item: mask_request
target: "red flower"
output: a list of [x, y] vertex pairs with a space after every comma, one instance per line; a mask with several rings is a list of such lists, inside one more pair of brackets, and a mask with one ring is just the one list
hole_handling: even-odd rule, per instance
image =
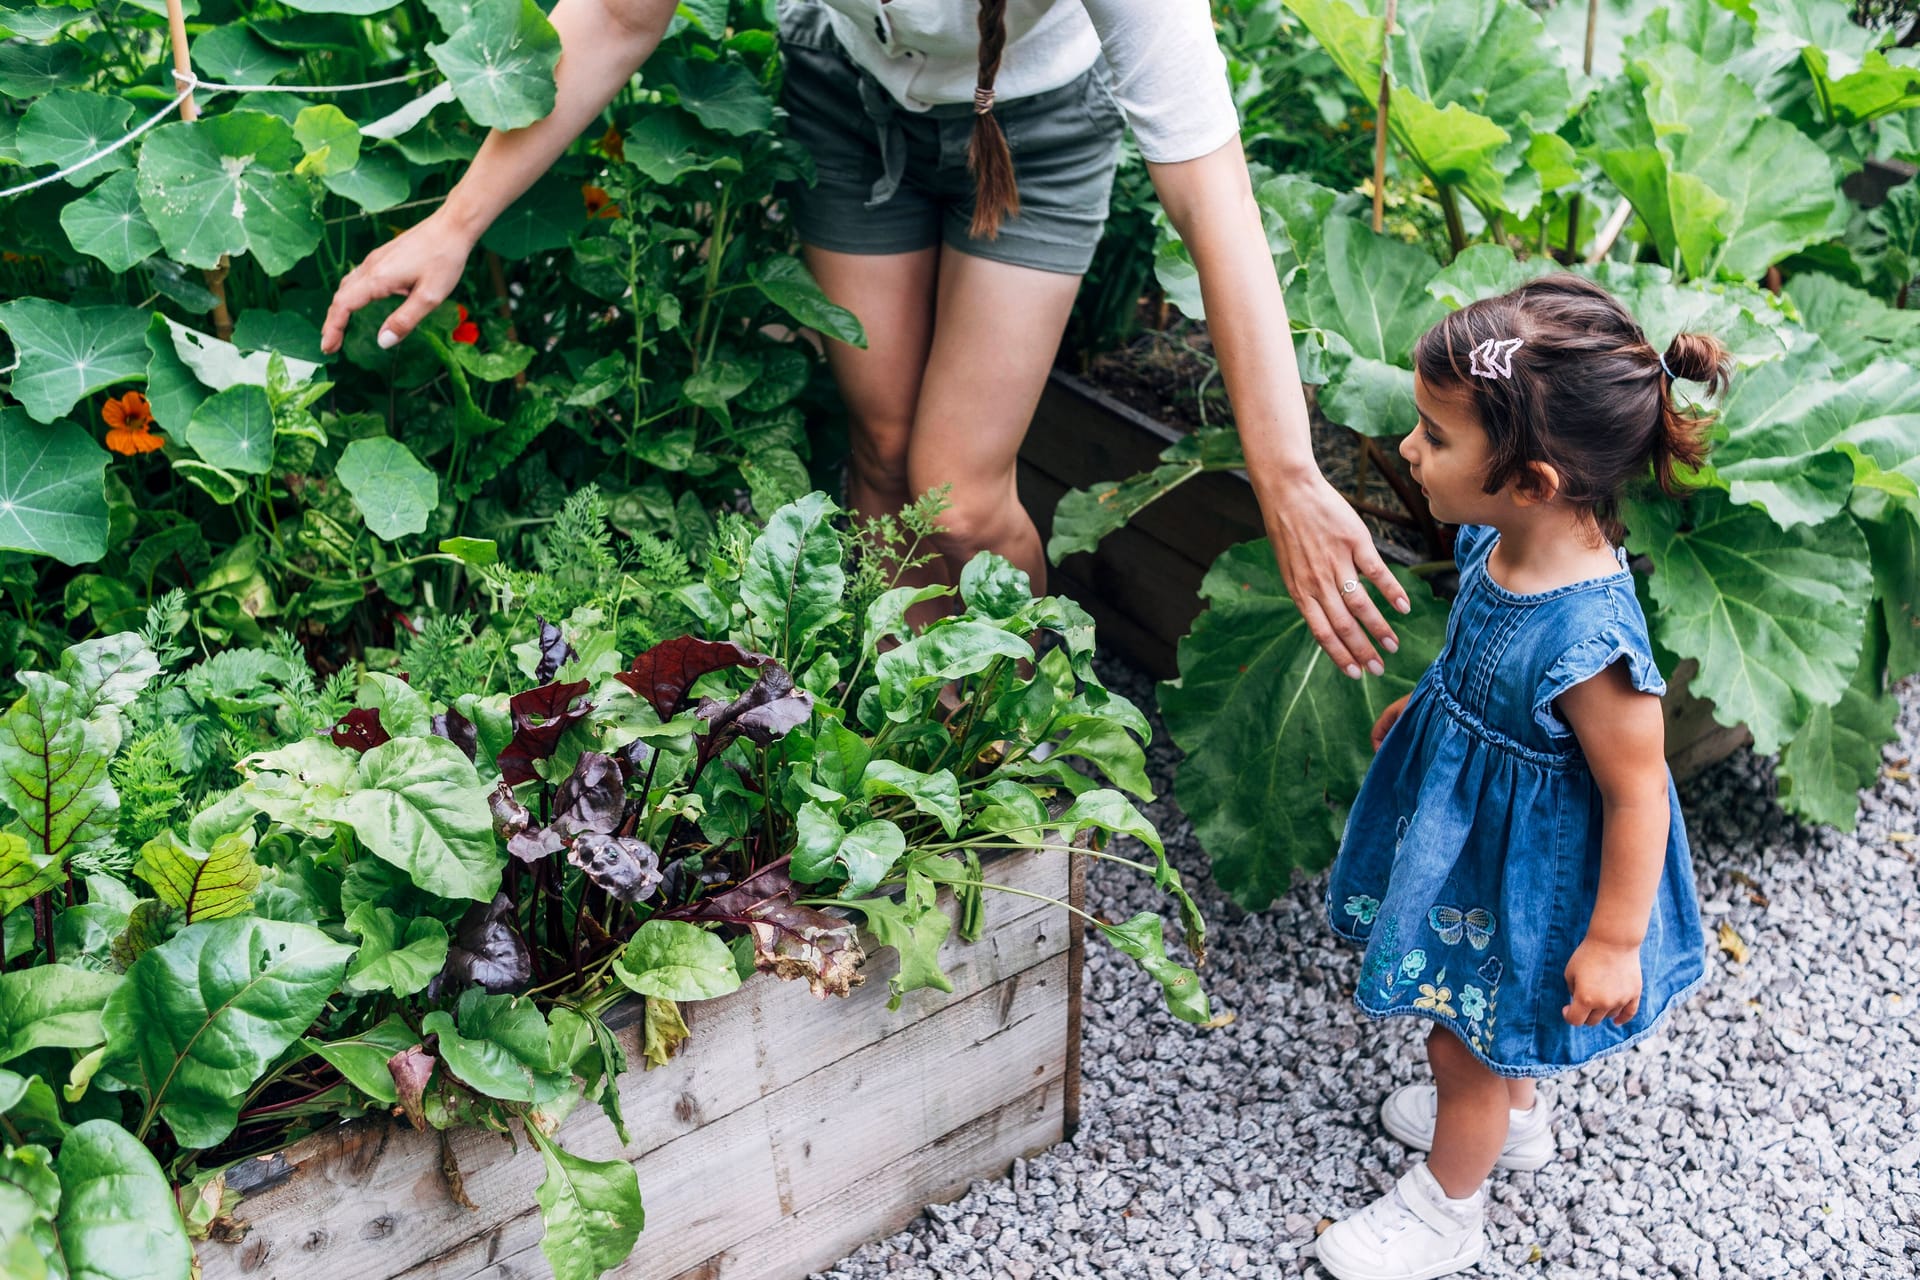
[[603, 188], [590, 184], [583, 184], [581, 188], [587, 215], [590, 219], [617, 219], [622, 215], [619, 206], [611, 201], [608, 193]]
[[478, 344], [480, 334], [477, 324], [469, 319], [467, 309], [462, 305], [457, 304], [458, 322], [450, 335], [453, 342], [467, 344]]
[[150, 404], [145, 396], [137, 391], [130, 391], [116, 399], [109, 399], [102, 408], [103, 420], [109, 428], [105, 442], [110, 451], [126, 456], [151, 452], [163, 448], [164, 440], [153, 432], [153, 421]]

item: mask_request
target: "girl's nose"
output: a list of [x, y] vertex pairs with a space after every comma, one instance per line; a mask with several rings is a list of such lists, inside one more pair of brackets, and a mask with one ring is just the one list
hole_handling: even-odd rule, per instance
[[1418, 431], [1410, 433], [1403, 437], [1398, 447], [1398, 452], [1403, 459], [1412, 464], [1416, 459], [1415, 437]]

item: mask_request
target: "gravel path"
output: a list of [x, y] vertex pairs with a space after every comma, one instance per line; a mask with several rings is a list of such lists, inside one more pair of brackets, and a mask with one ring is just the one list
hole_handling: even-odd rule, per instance
[[[1543, 1086], [1556, 1108], [1560, 1158], [1538, 1173], [1497, 1174], [1491, 1186], [1489, 1257], [1472, 1276], [1908, 1280], [1920, 1270], [1920, 973], [1920, 683], [1908, 684], [1899, 730], [1854, 835], [1797, 825], [1771, 802], [1772, 763], [1744, 752], [1682, 788], [1709, 935], [1726, 925], [1751, 949], [1744, 962], [1716, 947], [1704, 990], [1644, 1045]], [[1392, 1086], [1425, 1077], [1418, 1024], [1364, 1025], [1349, 998], [1358, 957], [1333, 939], [1320, 914], [1321, 876], [1259, 915], [1238, 911], [1211, 885], [1188, 826], [1164, 800], [1152, 813], [1215, 932], [1205, 978], [1216, 1004], [1238, 1015], [1229, 1028], [1202, 1034], [1163, 1013], [1150, 982], [1098, 941], [1090, 945], [1086, 979], [1084, 1122], [1076, 1141], [1059, 1145], [822, 1273], [827, 1280], [944, 1277], [1324, 1277], [1311, 1248], [1316, 1225], [1380, 1194], [1409, 1163], [1408, 1153], [1379, 1129], [1375, 1107]], [[1111, 918], [1154, 905], [1152, 890], [1097, 866], [1089, 893]], [[1157, 787], [1170, 792], [1174, 749], [1162, 742], [1151, 756]], [[1116, 669], [1113, 684], [1150, 708], [1146, 681]]]

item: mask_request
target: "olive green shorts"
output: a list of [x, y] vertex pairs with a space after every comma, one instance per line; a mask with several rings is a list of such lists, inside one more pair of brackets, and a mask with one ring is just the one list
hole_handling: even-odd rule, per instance
[[1086, 273], [1105, 227], [1124, 122], [1103, 71], [1096, 69], [1057, 90], [998, 103], [995, 110], [1014, 159], [1021, 211], [1003, 222], [995, 239], [971, 237], [975, 185], [966, 164], [974, 117], [972, 103], [942, 104], [922, 113], [905, 109], [850, 59], [827, 23], [823, 5], [787, 0], [781, 7], [781, 39], [785, 66], [783, 100], [791, 136], [812, 155], [818, 176], [815, 185], [793, 184], [785, 193], [801, 240], [809, 245], [836, 252], [873, 255], [912, 252], [942, 244], [974, 256], [1073, 276]]

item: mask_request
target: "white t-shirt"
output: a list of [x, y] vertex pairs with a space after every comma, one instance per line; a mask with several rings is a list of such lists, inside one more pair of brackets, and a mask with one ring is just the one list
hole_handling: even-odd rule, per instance
[[[1215, 40], [1208, 0], [1007, 0], [1007, 41], [994, 87], [1000, 100], [1027, 97], [1066, 85], [1086, 72], [1103, 53], [1112, 75], [1114, 92], [1143, 154], [1149, 161], [1171, 163], [1198, 158], [1223, 146], [1239, 130], [1223, 57]], [[824, 0], [834, 32], [853, 59], [909, 111], [973, 100], [978, 70], [978, 0]]]

